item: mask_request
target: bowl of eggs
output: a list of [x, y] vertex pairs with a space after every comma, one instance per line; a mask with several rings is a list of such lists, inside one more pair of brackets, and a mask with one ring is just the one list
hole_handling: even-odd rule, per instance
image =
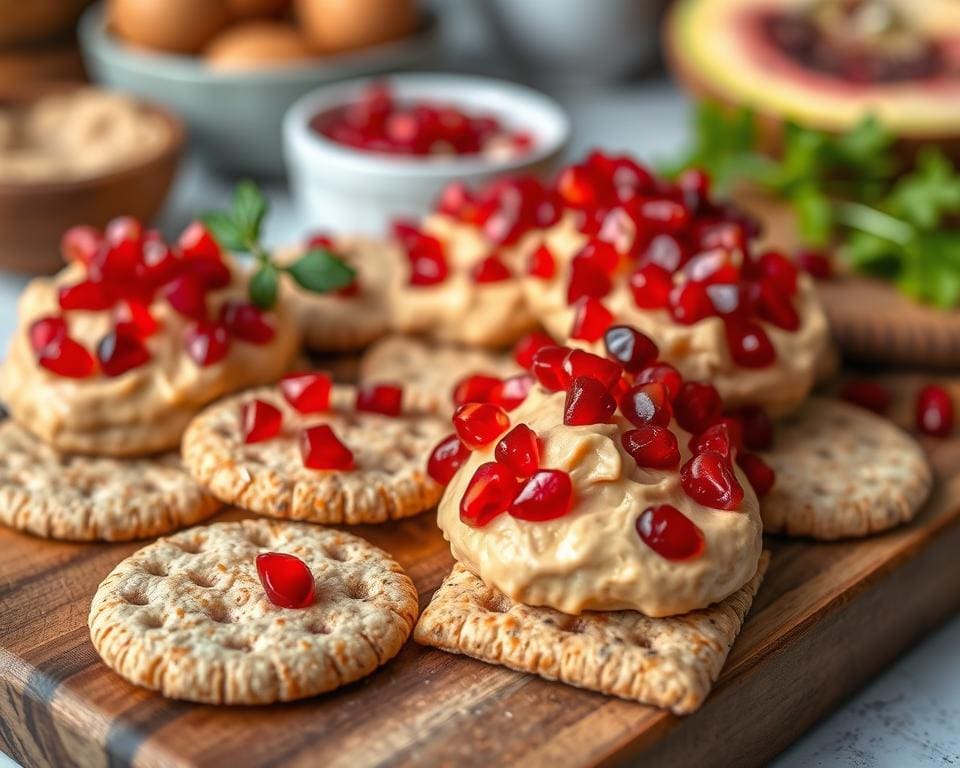
[[212, 166], [226, 172], [267, 177], [282, 175], [284, 168], [281, 143], [283, 114], [294, 101], [323, 83], [423, 62], [433, 54], [437, 39], [435, 18], [420, 10], [415, 0], [144, 0], [106, 0], [88, 9], [80, 22], [79, 37], [87, 67], [97, 81], [164, 105], [185, 118], [192, 143]]

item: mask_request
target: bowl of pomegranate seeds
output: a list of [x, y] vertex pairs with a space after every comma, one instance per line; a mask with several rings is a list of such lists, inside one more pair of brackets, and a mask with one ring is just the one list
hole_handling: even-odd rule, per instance
[[569, 141], [570, 121], [560, 105], [537, 91], [509, 82], [471, 76], [444, 74], [402, 74], [385, 80], [363, 79], [324, 87], [300, 99], [287, 113], [284, 123], [284, 146], [290, 182], [301, 209], [313, 225], [330, 229], [379, 233], [394, 217], [425, 215], [448, 182], [481, 183], [495, 176], [545, 172], [555, 165]]

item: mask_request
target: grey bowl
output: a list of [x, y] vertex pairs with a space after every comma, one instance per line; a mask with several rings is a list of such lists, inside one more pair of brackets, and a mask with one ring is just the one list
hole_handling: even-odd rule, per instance
[[127, 45], [112, 35], [107, 28], [103, 2], [87, 9], [79, 25], [79, 39], [87, 68], [97, 81], [169, 107], [187, 122], [191, 142], [214, 168], [232, 173], [262, 176], [283, 175], [282, 125], [284, 113], [291, 104], [317, 86], [358, 75], [371, 74], [423, 63], [435, 50], [437, 38], [435, 19], [426, 16], [417, 33], [402, 40], [320, 59], [315, 63], [247, 72], [220, 72], [207, 68], [198, 57], [153, 52]]

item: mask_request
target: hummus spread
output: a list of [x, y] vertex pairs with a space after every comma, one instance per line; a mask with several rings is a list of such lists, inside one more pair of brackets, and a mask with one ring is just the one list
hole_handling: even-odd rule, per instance
[[[460, 521], [459, 503], [477, 467], [492, 460], [496, 441], [474, 452], [450, 482], [439, 505], [438, 521], [454, 557], [486, 583], [523, 604], [548, 606], [575, 615], [585, 610], [633, 609], [654, 617], [678, 614], [705, 607], [732, 594], [754, 575], [762, 549], [762, 529], [757, 497], [740, 469], [735, 470], [745, 496], [738, 511], [712, 510], [692, 500], [682, 490], [678, 471], [642, 470], [620, 444], [620, 434], [633, 427], [617, 412], [612, 423], [573, 427], [563, 425], [565, 392], [548, 393], [537, 387], [511, 415], [511, 424], [527, 423], [542, 439], [541, 467], [566, 470], [573, 485], [573, 509], [564, 517], [542, 522], [523, 521], [504, 512], [479, 529]], [[637, 534], [636, 521], [648, 506], [671, 504], [693, 522], [703, 534], [705, 546], [699, 557], [680, 561], [667, 560], [649, 547]], [[682, 462], [689, 460], [688, 435], [674, 423], [670, 424], [679, 441]]]

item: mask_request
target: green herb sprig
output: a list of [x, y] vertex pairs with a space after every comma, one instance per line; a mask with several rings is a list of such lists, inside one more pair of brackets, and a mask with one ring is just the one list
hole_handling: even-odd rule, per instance
[[276, 304], [281, 273], [286, 273], [305, 290], [320, 294], [332, 292], [348, 286], [355, 278], [355, 270], [326, 248], [311, 248], [290, 264], [284, 265], [277, 263], [270, 252], [261, 243], [262, 226], [269, 209], [268, 202], [256, 184], [250, 181], [244, 181], [236, 186], [229, 210], [209, 212], [200, 217], [203, 223], [223, 248], [233, 252], [250, 254], [257, 262], [249, 283], [250, 300], [261, 309], [270, 309]]

